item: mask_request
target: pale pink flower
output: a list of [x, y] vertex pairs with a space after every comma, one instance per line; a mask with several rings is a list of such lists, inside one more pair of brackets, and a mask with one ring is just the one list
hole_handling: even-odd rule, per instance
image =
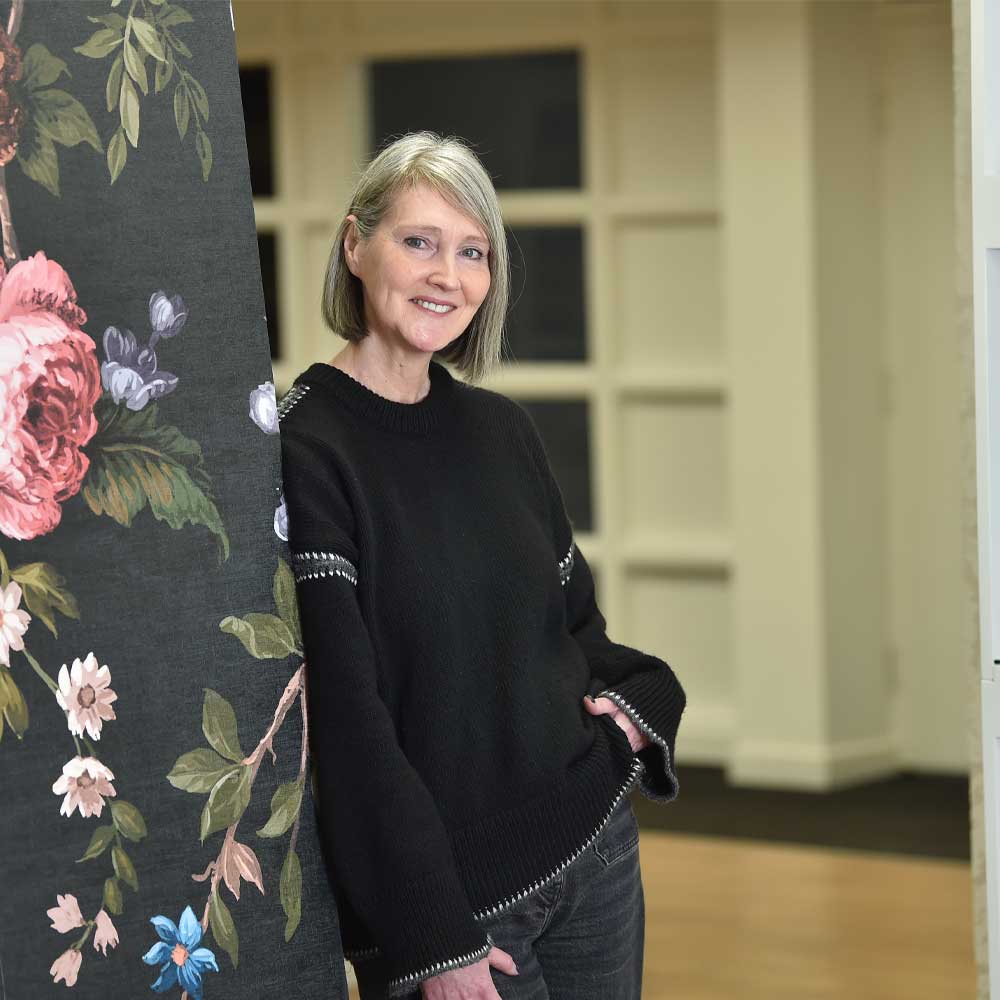
[[0, 260], [0, 534], [22, 541], [51, 532], [61, 520], [61, 503], [78, 492], [91, 461], [81, 449], [99, 429], [93, 410], [103, 388], [94, 341], [81, 330], [87, 315], [76, 303], [76, 292], [65, 270], [40, 251], [7, 269]]
[[75, 657], [70, 671], [64, 663], [58, 674], [59, 689], [56, 695], [59, 705], [67, 711], [69, 731], [77, 735], [83, 735], [84, 727], [94, 740], [99, 740], [103, 721], [115, 719], [116, 714], [109, 704], [117, 699], [117, 695], [110, 687], [110, 673], [107, 665], [100, 666], [92, 650], [83, 661]]
[[81, 927], [85, 923], [79, 907], [77, 898], [72, 894], [67, 893], [63, 895], [57, 894], [58, 905], [46, 911], [48, 917], [53, 921], [52, 928], [61, 933], [65, 933], [77, 927]]
[[71, 988], [76, 982], [82, 959], [82, 954], [78, 949], [70, 948], [61, 954], [51, 966], [50, 973], [53, 977], [54, 983], [58, 983], [60, 979], [64, 979], [66, 986]]
[[240, 898], [240, 882], [241, 878], [254, 883], [263, 894], [261, 865], [254, 851], [247, 845], [232, 840], [225, 844], [222, 851], [221, 865], [224, 881], [237, 900]]
[[107, 947], [116, 947], [119, 940], [117, 930], [109, 917], [103, 908], [96, 915], [96, 924], [93, 944], [95, 949], [101, 949], [103, 954], [107, 955]]
[[78, 806], [82, 817], [100, 816], [103, 808], [105, 796], [112, 797], [116, 796], [116, 792], [111, 783], [115, 776], [105, 765], [95, 758], [75, 756], [65, 764], [61, 775], [52, 786], [53, 793], [66, 795], [59, 812], [69, 817]]
[[10, 649], [22, 650], [24, 646], [23, 637], [31, 617], [28, 613], [18, 608], [22, 595], [22, 591], [17, 581], [11, 580], [6, 588], [0, 588], [0, 663], [10, 666]]

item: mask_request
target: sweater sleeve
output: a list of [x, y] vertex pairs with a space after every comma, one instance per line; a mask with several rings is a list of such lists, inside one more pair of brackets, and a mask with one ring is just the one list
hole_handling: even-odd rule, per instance
[[568, 629], [585, 654], [591, 671], [590, 696], [609, 698], [623, 710], [651, 742], [636, 753], [644, 765], [639, 788], [651, 800], [663, 802], [673, 801], [680, 792], [674, 764], [675, 740], [686, 701], [685, 692], [670, 665], [664, 660], [608, 638], [605, 619], [597, 603], [592, 572], [574, 537], [574, 526], [567, 512], [562, 494], [537, 429], [529, 415], [527, 431], [529, 446], [539, 471], [545, 482], [553, 520], [553, 529], [561, 557], [559, 567], [565, 592]]
[[476, 920], [454, 862], [448, 835], [429, 790], [400, 747], [392, 717], [378, 690], [376, 653], [358, 601], [359, 563], [354, 516], [348, 494], [329, 450], [320, 442], [282, 426], [282, 475], [306, 666], [306, 686], [319, 812], [318, 820], [324, 852], [348, 898], [369, 929], [389, 968], [389, 996], [399, 995], [430, 976], [483, 959], [493, 944]]

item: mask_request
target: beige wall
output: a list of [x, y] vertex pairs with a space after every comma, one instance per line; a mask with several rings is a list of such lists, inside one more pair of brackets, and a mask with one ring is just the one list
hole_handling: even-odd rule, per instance
[[966, 688], [959, 656], [966, 596], [961, 577], [959, 380], [954, 348], [951, 61], [949, 10], [945, 3], [414, 3], [259, 3], [234, 0], [240, 59], [275, 64], [280, 197], [256, 203], [258, 225], [282, 233], [283, 329], [298, 332], [294, 356], [275, 371], [280, 390], [310, 360], [332, 356], [337, 344], [319, 323], [318, 295], [336, 216], [363, 155], [362, 68], [369, 54], [523, 50], [570, 44], [584, 52], [586, 166], [592, 190], [557, 196], [529, 192], [503, 199], [508, 222], [577, 219], [588, 228], [593, 358], [585, 365], [521, 366], [495, 382], [515, 395], [585, 395], [592, 403], [596, 504], [603, 526], [581, 544], [596, 566], [612, 635], [655, 651], [673, 664], [689, 693], [678, 761], [722, 763], [736, 782], [824, 787], [900, 766], [966, 771]]

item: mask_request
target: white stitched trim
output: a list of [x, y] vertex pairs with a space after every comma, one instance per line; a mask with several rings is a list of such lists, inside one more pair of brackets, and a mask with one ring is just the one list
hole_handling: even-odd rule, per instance
[[572, 572], [574, 560], [574, 542], [571, 541], [569, 550], [565, 556], [559, 562], [560, 581], [562, 585], [566, 584]]
[[672, 768], [669, 748], [665, 740], [647, 723], [633, 706], [617, 692], [612, 689], [606, 689], [595, 696], [609, 698], [627, 713], [638, 729], [648, 736], [663, 751], [666, 773], [673, 781], [676, 788], [675, 794], [668, 798], [658, 793], [653, 792], [647, 781], [643, 780], [641, 784], [643, 790], [652, 797], [660, 800], [671, 801], [677, 797], [680, 787], [679, 782]]
[[407, 987], [425, 978], [442, 973], [451, 969], [474, 963], [487, 955], [495, 944], [487, 932], [487, 943], [479, 948], [462, 956], [444, 961], [439, 961], [416, 972], [389, 980], [387, 987], [391, 996], [398, 989]]
[[306, 393], [310, 387], [304, 383], [296, 383], [291, 388], [282, 398], [277, 404], [277, 416], [280, 421], [289, 411]]
[[292, 552], [292, 563], [293, 573], [296, 581], [326, 577], [332, 575], [341, 576], [356, 586], [358, 577], [356, 568], [352, 562], [338, 553], [319, 551]]

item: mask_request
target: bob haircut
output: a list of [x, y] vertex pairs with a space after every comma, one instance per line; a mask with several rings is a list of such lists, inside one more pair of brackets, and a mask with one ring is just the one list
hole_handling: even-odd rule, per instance
[[367, 240], [392, 207], [396, 194], [406, 187], [428, 184], [459, 211], [477, 221], [489, 239], [488, 264], [491, 278], [489, 290], [466, 330], [434, 355], [452, 364], [472, 382], [481, 381], [499, 366], [510, 285], [510, 268], [507, 242], [498, 199], [492, 180], [474, 152], [458, 137], [443, 137], [427, 130], [403, 135], [383, 148], [361, 174], [334, 240], [325, 275], [322, 304], [323, 321], [334, 332], [350, 341], [359, 341], [367, 336], [362, 283], [347, 267], [343, 245], [351, 214], [356, 215], [359, 239]]

